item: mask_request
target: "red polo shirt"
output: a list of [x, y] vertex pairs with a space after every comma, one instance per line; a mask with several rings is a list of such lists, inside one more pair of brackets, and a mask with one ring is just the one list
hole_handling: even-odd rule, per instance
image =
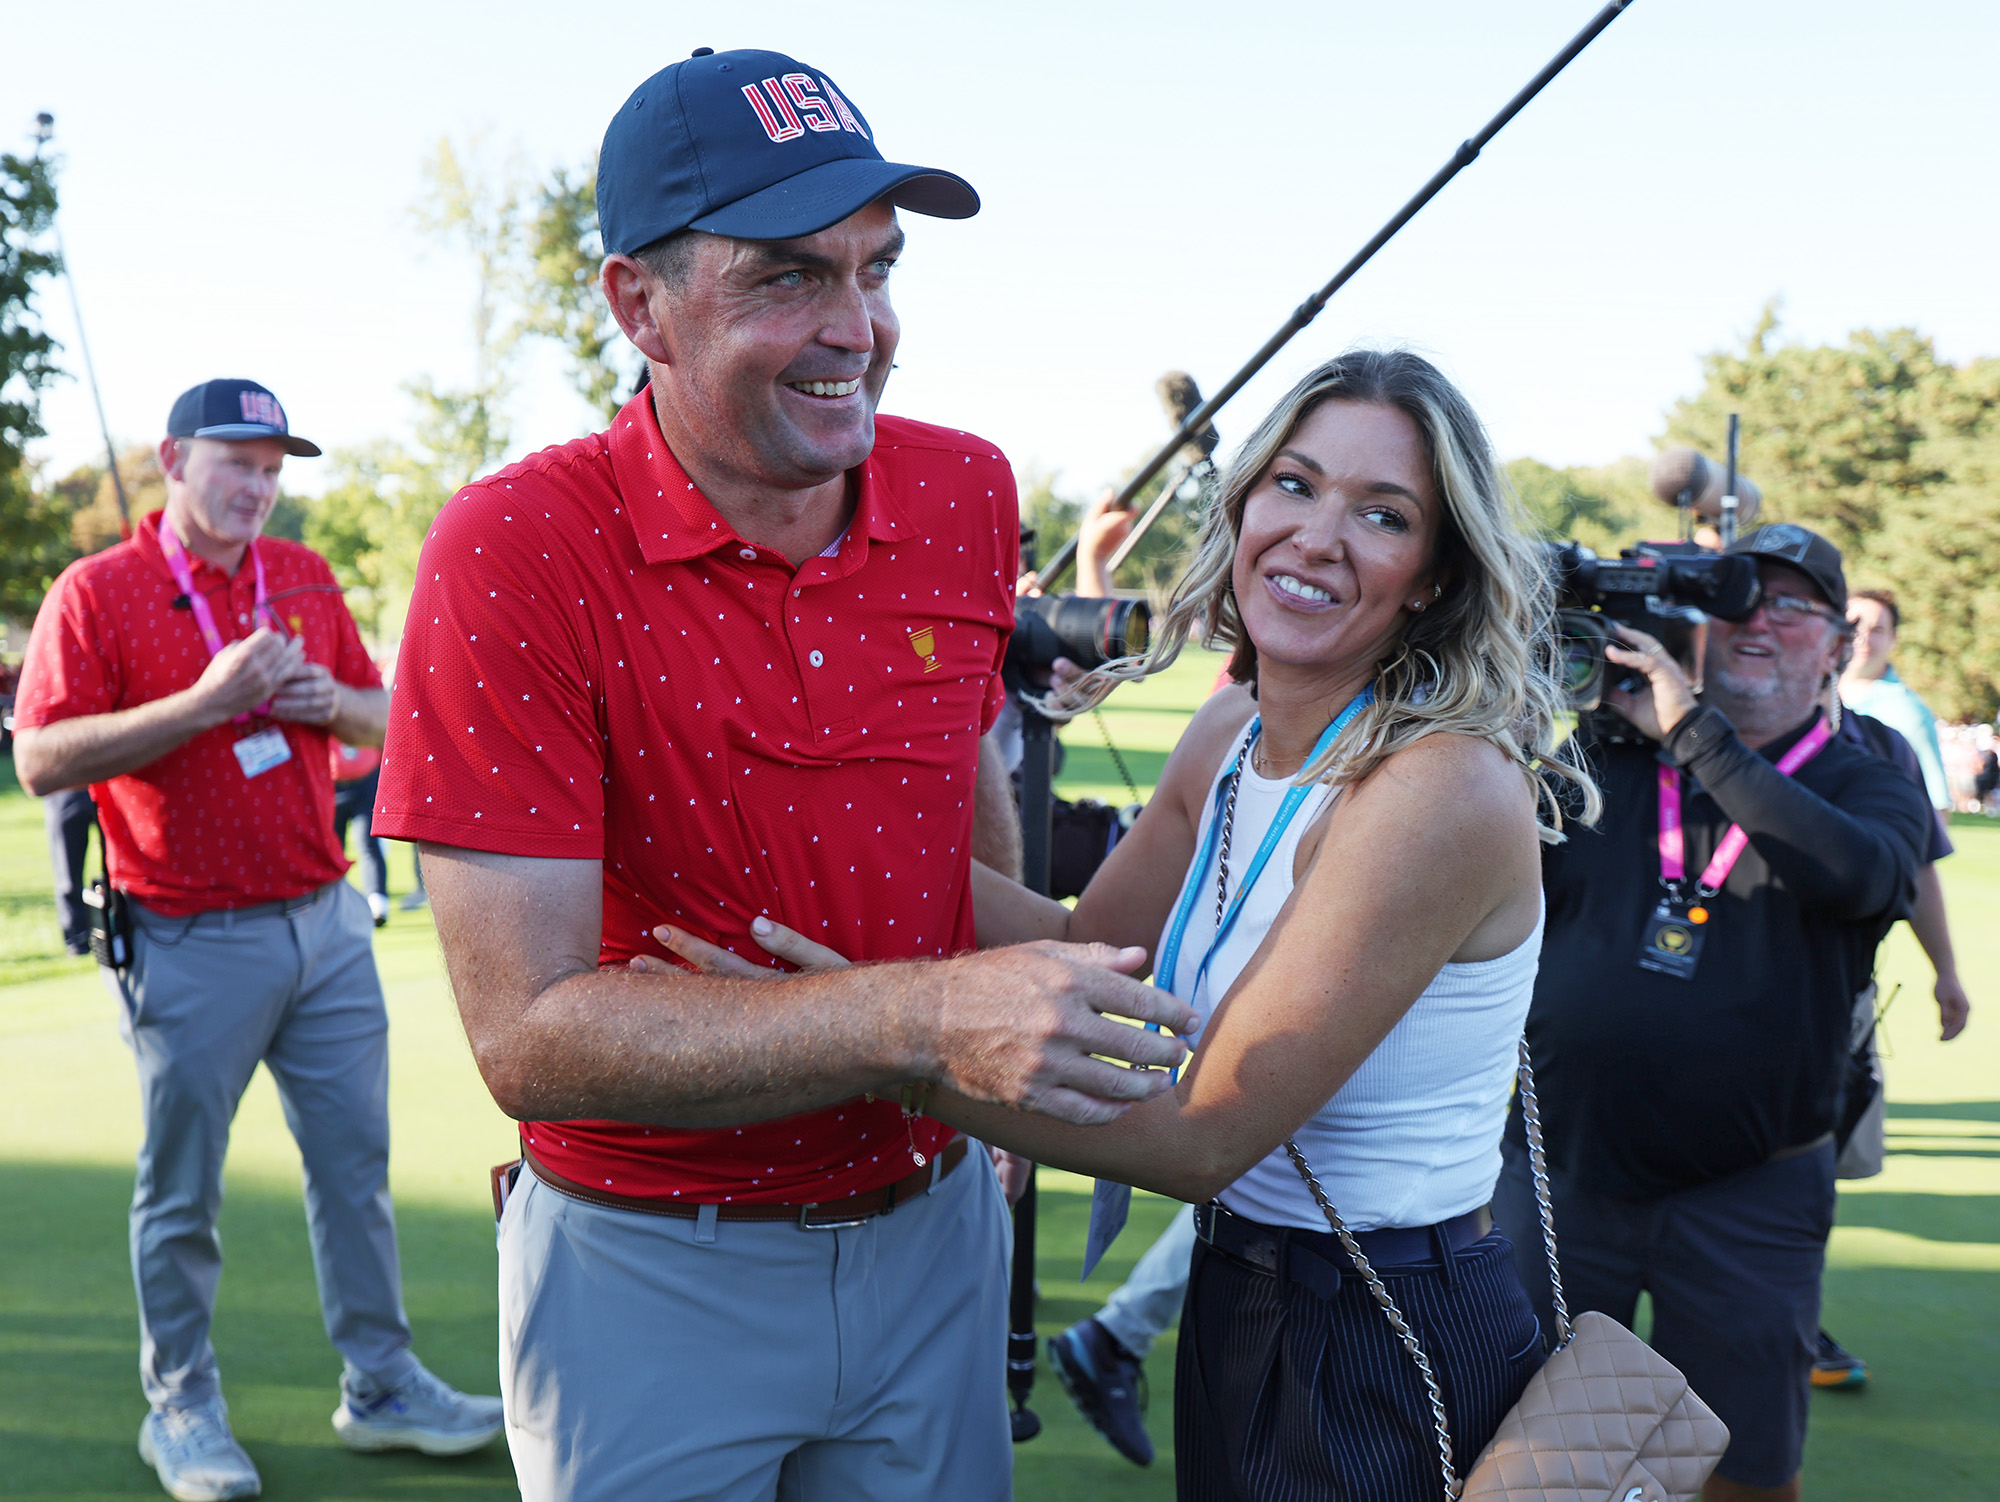
[[[341, 877], [350, 864], [332, 837], [332, 782], [324, 728], [254, 718], [247, 728], [231, 722], [204, 732], [146, 766], [93, 787], [114, 885], [160, 913], [175, 916], [297, 897]], [[172, 607], [181, 592], [159, 548], [160, 512], [142, 519], [132, 539], [66, 568], [41, 605], [24, 663], [17, 724], [26, 728], [132, 708], [192, 687], [211, 660], [191, 610]], [[304, 637], [307, 656], [350, 687], [371, 688], [381, 684], [326, 560], [298, 543], [265, 537], [257, 542], [273, 607], [292, 633]], [[247, 559], [231, 576], [191, 556], [194, 586], [208, 598], [218, 628], [229, 641], [250, 635], [256, 583]], [[239, 736], [278, 723], [293, 751], [289, 761], [249, 779], [231, 748]]]
[[[603, 861], [603, 964], [661, 952], [650, 930], [666, 921], [758, 958], [748, 923], [766, 913], [859, 961], [947, 955], [973, 946], [968, 863], [978, 739], [1002, 703], [999, 670], [1011, 627], [1018, 549], [1015, 490], [1009, 465], [983, 439], [902, 419], [878, 417], [875, 451], [856, 472], [858, 508], [836, 552], [797, 564], [737, 536], [675, 462], [644, 393], [603, 433], [546, 451], [463, 490], [440, 514], [426, 543], [398, 669], [374, 829], [379, 834], [523, 856]], [[605, 1121], [525, 1124], [522, 1134], [539, 1160], [564, 1177], [626, 1196], [776, 1203], [822, 1202], [890, 1183], [911, 1170], [910, 1134], [895, 1105], [854, 1101], [817, 1113], [738, 1129], [689, 1131]], [[951, 1133], [921, 1121], [914, 1141], [928, 1156]]]

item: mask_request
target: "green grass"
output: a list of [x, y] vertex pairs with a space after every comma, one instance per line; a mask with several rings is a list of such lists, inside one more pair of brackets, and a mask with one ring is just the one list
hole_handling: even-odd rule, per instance
[[[2000, 1364], [2000, 1026], [1984, 984], [2000, 971], [2000, 939], [1979, 920], [2000, 900], [2000, 825], [1962, 818], [1953, 830], [1961, 852], [1943, 868], [1976, 1015], [1964, 1039], [1939, 1045], [1923, 958], [1901, 928], [1884, 948], [1883, 978], [1903, 988], [1888, 1018], [1891, 1159], [1881, 1178], [1844, 1186], [1826, 1283], [1826, 1324], [1872, 1363], [1874, 1382], [1862, 1392], [1816, 1394], [1806, 1474], [1813, 1499], [1971, 1498], [2000, 1492], [2000, 1428], [1991, 1418]], [[135, 1083], [109, 1000], [89, 963], [65, 958], [51, 913], [40, 815], [0, 760], [0, 1206], [0, 1495], [27, 1498], [159, 1497], [157, 1484], [132, 1451], [141, 1414], [123, 1217], [139, 1130]], [[458, 1461], [353, 1456], [338, 1447], [326, 1419], [337, 1401], [338, 1361], [322, 1335], [298, 1197], [298, 1162], [267, 1076], [260, 1072], [237, 1117], [222, 1224], [228, 1259], [214, 1330], [236, 1422], [274, 1498], [408, 1501], [514, 1494], [503, 1448]], [[427, 915], [397, 913], [376, 942], [392, 1014], [393, 1187], [397, 1200], [408, 1305], [422, 1356], [452, 1382], [495, 1391], [494, 1253], [486, 1168], [513, 1153], [513, 1135], [474, 1073], [446, 988]], [[1037, 1501], [1171, 1497], [1172, 1336], [1148, 1361], [1157, 1462], [1145, 1472], [1128, 1465], [1082, 1424], [1045, 1368], [1031, 1400], [1047, 1427], [1017, 1452], [1017, 1496]], [[1137, 1195], [1130, 1227], [1087, 1285], [1076, 1280], [1088, 1210], [1088, 1185], [1066, 1174], [1043, 1174], [1038, 1326], [1045, 1336], [1094, 1311], [1172, 1211], [1167, 1201]], [[1201, 654], [1154, 682], [1121, 690], [1104, 720], [1144, 789], [1214, 676], [1217, 660]], [[1089, 718], [1065, 730], [1069, 759], [1061, 790], [1124, 802], [1127, 796]]]

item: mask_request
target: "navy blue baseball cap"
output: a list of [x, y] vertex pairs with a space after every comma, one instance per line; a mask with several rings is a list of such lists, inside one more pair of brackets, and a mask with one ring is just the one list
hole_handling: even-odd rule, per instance
[[300, 457], [319, 457], [322, 452], [318, 445], [290, 433], [285, 412], [273, 394], [259, 383], [245, 379], [219, 378], [198, 385], [183, 393], [172, 406], [167, 431], [171, 437], [198, 437], [232, 441], [272, 438], [280, 440], [288, 454]]
[[866, 120], [828, 77], [781, 53], [752, 50], [714, 52], [705, 48], [655, 74], [632, 94], [607, 128], [599, 156], [596, 203], [605, 252], [630, 254], [665, 236], [690, 228], [746, 240], [780, 240], [818, 233], [880, 198], [911, 211], [944, 218], [967, 218], [978, 212], [979, 198], [967, 181], [947, 171], [884, 161]]

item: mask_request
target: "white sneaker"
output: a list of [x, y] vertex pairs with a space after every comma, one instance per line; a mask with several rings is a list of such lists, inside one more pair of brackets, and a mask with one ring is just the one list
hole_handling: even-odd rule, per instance
[[142, 1459], [156, 1470], [164, 1489], [180, 1502], [222, 1502], [226, 1499], [257, 1497], [261, 1492], [261, 1480], [252, 1462], [232, 1434], [226, 1416], [226, 1405], [219, 1395], [203, 1403], [151, 1412], [142, 1424], [137, 1447]]
[[342, 1376], [342, 1404], [333, 1414], [332, 1423], [342, 1441], [353, 1450], [369, 1452], [411, 1448], [432, 1456], [456, 1456], [481, 1448], [497, 1436], [505, 1425], [500, 1398], [468, 1395], [449, 1386], [418, 1363], [410, 1377], [393, 1389], [380, 1389], [347, 1373]]
[[374, 926], [379, 928], [384, 926], [388, 920], [390, 907], [386, 894], [374, 892], [366, 893], [366, 898]]

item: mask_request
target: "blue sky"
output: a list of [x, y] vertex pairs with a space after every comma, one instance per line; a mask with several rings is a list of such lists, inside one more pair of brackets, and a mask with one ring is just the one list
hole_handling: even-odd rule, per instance
[[[1172, 366], [1214, 388], [1592, 14], [1590, 2], [1437, 0], [1430, 4], [951, 4], [560, 7], [508, 3], [67, 5], [6, 0], [0, 143], [23, 150], [35, 110], [57, 114], [66, 233], [115, 434], [152, 441], [176, 392], [211, 374], [250, 374], [277, 389], [300, 432], [333, 446], [406, 431], [408, 378], [466, 376], [470, 267], [426, 243], [408, 217], [423, 154], [446, 134], [538, 168], [588, 157], [610, 113], [645, 75], [697, 47], [773, 46], [824, 70], [866, 111], [890, 157], [958, 170], [982, 191], [985, 212], [964, 224], [906, 218], [911, 244], [896, 289], [905, 333], [887, 408], [980, 432], [1079, 491], [1111, 477], [1166, 435], [1151, 383]], [[2000, 353], [2000, 149], [1994, 131], [2000, 26], [1992, 7], [1757, 0], [1639, 0], [1352, 284], [1223, 417], [1232, 440], [1307, 366], [1355, 341], [1409, 344], [1434, 357], [1465, 386], [1506, 454], [1585, 464], [1647, 450], [1666, 403], [1698, 384], [1700, 354], [1739, 341], [1774, 295], [1792, 336], [1836, 340], [1856, 326], [1919, 326], [1955, 359]], [[574, 436], [589, 420], [547, 363], [529, 370], [513, 413], [517, 453]], [[95, 422], [81, 379], [49, 393], [41, 453], [59, 471], [92, 455]], [[294, 460], [287, 481], [312, 491], [324, 466]], [[45, 298], [51, 331], [69, 337], [67, 300]]]

